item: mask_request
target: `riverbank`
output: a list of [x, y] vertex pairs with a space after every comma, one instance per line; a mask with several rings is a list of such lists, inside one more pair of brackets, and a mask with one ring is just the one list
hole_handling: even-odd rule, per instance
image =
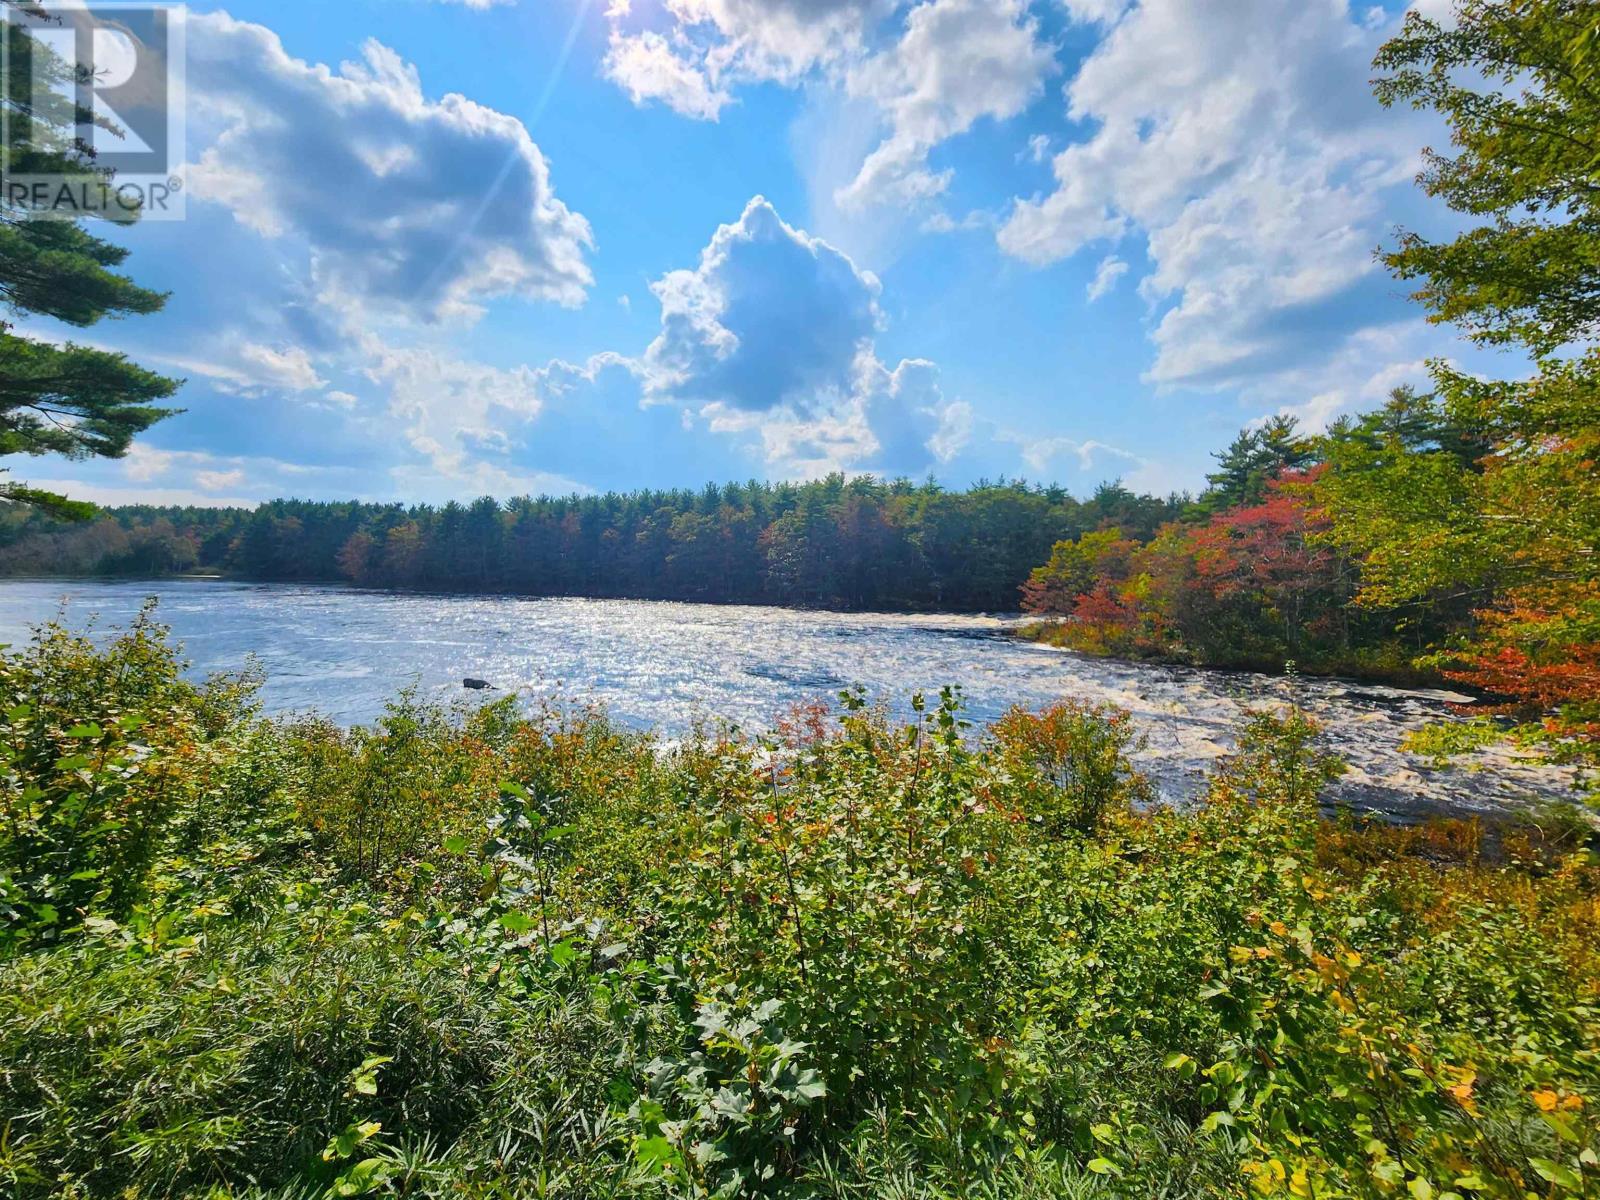
[[1018, 639], [1119, 662], [1276, 674], [1285, 673], [1286, 663], [1292, 661], [1295, 673], [1309, 677], [1351, 680], [1407, 688], [1455, 687], [1435, 669], [1417, 665], [1416, 660], [1391, 648], [1366, 654], [1357, 653], [1344, 656], [1313, 655], [1294, 658], [1242, 652], [1206, 657], [1189, 649], [1133, 639], [1110, 644], [1095, 634], [1078, 635], [1070, 619], [1017, 619], [1013, 632]]
[[710, 731], [670, 751], [594, 712], [520, 717], [508, 702], [457, 715], [403, 696], [374, 729], [258, 718], [246, 677], [187, 684], [159, 631], [147, 624], [102, 648], [59, 633], [1, 659], [0, 745], [18, 788], [0, 793], [0, 1109], [10, 1114], [0, 1188], [20, 1198], [132, 1194], [493, 1196], [544, 1195], [823, 1197], [957, 1196], [1209, 1197], [1270, 1190], [1317, 1195], [1444, 1194], [1466, 1177], [1479, 1195], [1579, 1196], [1599, 1141], [1600, 870], [1573, 830], [1509, 820], [1488, 851], [1478, 823], [1441, 822], [1409, 831], [1317, 816], [1318, 795], [1336, 771], [1318, 731], [1298, 715], [1252, 718], [1195, 807], [1144, 809], [1150, 788], [1127, 757], [1135, 732], [1118, 712], [1070, 703], [1009, 715], [972, 744], [951, 695], [900, 723], [857, 703], [796, 714], [768, 741]]
[[[1465, 816], [1515, 810], [1570, 794], [1570, 774], [1530, 761], [1504, 762], [1478, 755], [1444, 767], [1406, 751], [1405, 743], [1428, 725], [1464, 721], [1451, 707], [1461, 694], [1318, 679], [1120, 663], [1047, 649], [1009, 636], [1012, 620], [954, 615], [856, 614], [671, 602], [439, 597], [316, 586], [190, 581], [170, 584], [77, 584], [67, 591], [66, 621], [77, 628], [93, 623], [102, 639], [133, 621], [152, 594], [198, 678], [256, 659], [266, 676], [259, 697], [267, 714], [319, 713], [346, 727], [374, 723], [392, 697], [406, 688], [430, 703], [478, 705], [483, 696], [462, 691], [463, 677], [486, 680], [527, 708], [598, 706], [620, 725], [674, 739], [728, 723], [757, 735], [797, 705], [835, 702], [839, 692], [858, 685], [896, 719], [909, 719], [911, 697], [957, 682], [975, 733], [993, 724], [1014, 704], [1040, 709], [1067, 697], [1127, 710], [1139, 740], [1132, 758], [1169, 802], [1185, 803], [1203, 794], [1209, 770], [1233, 749], [1249, 709], [1297, 704], [1317, 720], [1350, 769], [1329, 788], [1329, 800], [1411, 821], [1442, 812]], [[0, 641], [26, 644], [30, 625], [60, 613], [61, 584], [0, 583]]]

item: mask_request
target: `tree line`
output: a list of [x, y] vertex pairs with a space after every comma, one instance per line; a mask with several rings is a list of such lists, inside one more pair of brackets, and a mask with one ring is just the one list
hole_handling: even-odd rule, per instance
[[1363, 554], [1340, 535], [1330, 509], [1335, 479], [1346, 485], [1363, 470], [1375, 447], [1389, 446], [1401, 454], [1441, 452], [1473, 461], [1489, 452], [1487, 445], [1453, 422], [1436, 397], [1401, 387], [1376, 411], [1336, 421], [1323, 435], [1305, 436], [1293, 418], [1280, 416], [1241, 433], [1217, 459], [1204, 493], [1179, 516], [1150, 535], [1108, 524], [1059, 543], [1023, 587], [1023, 609], [1051, 621], [1032, 631], [1038, 637], [1085, 652], [1275, 670], [1290, 660], [1309, 670], [1397, 676], [1433, 674], [1416, 662], [1430, 650], [1471, 628], [1479, 598], [1457, 589], [1440, 589], [1398, 606], [1362, 602], [1372, 597]]
[[160, 575], [212, 571], [250, 580], [339, 582], [378, 588], [785, 604], [853, 609], [1017, 610], [1020, 585], [1057, 542], [1109, 525], [1148, 537], [1184, 510], [1188, 498], [1143, 496], [1110, 482], [1082, 501], [1063, 489], [1015, 481], [981, 482], [967, 490], [838, 475], [803, 484], [746, 483], [681, 490], [449, 503], [442, 506], [280, 500], [245, 509], [128, 507], [105, 509], [91, 522], [70, 522], [31, 507], [9, 506], [0, 512], [0, 574]]

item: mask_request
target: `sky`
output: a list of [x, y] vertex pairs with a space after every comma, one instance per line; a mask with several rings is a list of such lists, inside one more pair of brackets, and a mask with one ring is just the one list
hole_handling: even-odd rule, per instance
[[192, 5], [187, 37], [187, 217], [116, 231], [137, 281], [172, 293], [163, 312], [75, 330], [25, 318], [16, 332], [110, 348], [186, 381], [170, 417], [118, 461], [8, 460], [14, 478], [105, 503], [250, 504], [276, 497], [426, 502], [867, 473], [965, 486], [978, 479], [1023, 478], [1086, 493], [1105, 479], [1159, 494], [1202, 487], [1211, 456], [1245, 424], [1288, 411], [1313, 429], [1425, 377], [1431, 356], [1471, 367], [1481, 354], [1428, 323], [1374, 256], [1403, 226], [1436, 237], [1455, 227], [1414, 185], [1421, 148], [1447, 139], [1429, 115], [1383, 110], [1370, 95], [1371, 57], [1403, 11], [1327, 0], [340, 0], [234, 0]]

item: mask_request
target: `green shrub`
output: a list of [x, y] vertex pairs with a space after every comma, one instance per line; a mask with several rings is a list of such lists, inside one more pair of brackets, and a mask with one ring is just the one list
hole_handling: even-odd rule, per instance
[[261, 797], [245, 780], [251, 754], [239, 741], [257, 681], [249, 673], [214, 679], [201, 688], [185, 682], [164, 631], [146, 610], [127, 631], [100, 650], [87, 638], [46, 624], [26, 650], [0, 656], [0, 918], [0, 942], [59, 937], [92, 911], [123, 917], [146, 896], [156, 854], [179, 823], [202, 840], [206, 806], [248, 803]]
[[763, 742], [709, 729], [668, 749], [589, 712], [440, 711], [403, 696], [373, 730], [261, 720], [246, 675], [191, 685], [150, 621], [102, 648], [54, 629], [0, 662], [10, 701], [4, 723], [6, 940], [0, 943], [0, 1194], [22, 1197], [1052, 1196], [1584, 1197], [1600, 1186], [1600, 872], [1580, 830], [1544, 819], [1495, 830], [1458, 822], [1405, 830], [1318, 817], [1318, 792], [1339, 769], [1298, 712], [1252, 714], [1202, 804], [1162, 809], [1125, 757], [1133, 739], [1123, 714], [1071, 705], [1009, 715], [984, 736], [968, 729], [953, 691], [900, 726], [849, 693], [838, 710], [797, 712]]

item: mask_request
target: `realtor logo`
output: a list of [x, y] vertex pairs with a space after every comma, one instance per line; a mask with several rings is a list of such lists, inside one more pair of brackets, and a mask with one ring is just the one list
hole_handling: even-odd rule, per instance
[[121, 0], [0, 0], [0, 177], [0, 207], [29, 216], [69, 218], [95, 214], [114, 220], [183, 218], [185, 9], [178, 4], [126, 3]]

